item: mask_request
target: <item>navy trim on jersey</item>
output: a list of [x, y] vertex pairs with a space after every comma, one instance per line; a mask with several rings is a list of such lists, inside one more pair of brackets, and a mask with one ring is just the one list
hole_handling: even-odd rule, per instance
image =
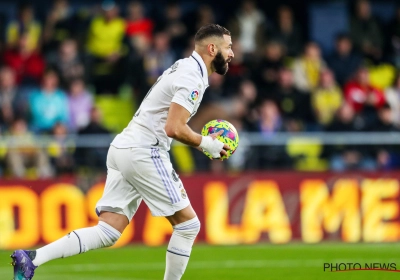
[[81, 240], [78, 234], [74, 231], [72, 231], [77, 237], [79, 241], [79, 245], [80, 249], [79, 254], [83, 253], [82, 252], [82, 249]]
[[191, 56], [194, 60], [195, 58], [195, 60], [198, 64], [203, 78], [203, 74], [202, 67], [198, 60], [192, 55]]
[[188, 255], [181, 254], [168, 250], [167, 251], [173, 254], [182, 256], [187, 257], [191, 257]]

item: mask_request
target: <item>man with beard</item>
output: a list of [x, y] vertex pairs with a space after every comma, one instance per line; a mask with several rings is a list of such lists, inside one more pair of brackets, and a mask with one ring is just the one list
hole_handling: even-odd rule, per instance
[[181, 278], [186, 268], [194, 241], [200, 229], [200, 222], [190, 203], [181, 181], [171, 165], [168, 153], [172, 139], [210, 153], [215, 158], [220, 158], [230, 148], [215, 138], [223, 132], [221, 131], [204, 137], [194, 132], [186, 123], [196, 113], [208, 84], [208, 76], [215, 72], [223, 76], [227, 71], [230, 60], [234, 57], [230, 32], [225, 28], [215, 24], [210, 24], [200, 28], [195, 36], [195, 49], [190, 57], [179, 60], [163, 73], [149, 91], [131, 122], [112, 142], [107, 156], [107, 179], [103, 195], [96, 205], [96, 212], [99, 217], [99, 222], [96, 226], [73, 231], [66, 236], [48, 245], [33, 251], [17, 250], [12, 254], [15, 279], [32, 279], [35, 268], [51, 260], [75, 255], [99, 248], [113, 246], [135, 214], [142, 200], [147, 204], [153, 216], [165, 216], [172, 226], [173, 231], [166, 254], [166, 266], [164, 280], [177, 280]]

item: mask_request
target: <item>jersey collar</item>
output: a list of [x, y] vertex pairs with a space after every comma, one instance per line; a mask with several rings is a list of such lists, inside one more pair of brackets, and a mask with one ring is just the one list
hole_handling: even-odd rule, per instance
[[197, 63], [204, 82], [207, 87], [208, 85], [208, 72], [205, 64], [203, 60], [199, 54], [195, 51], [194, 50], [190, 58], [193, 58]]

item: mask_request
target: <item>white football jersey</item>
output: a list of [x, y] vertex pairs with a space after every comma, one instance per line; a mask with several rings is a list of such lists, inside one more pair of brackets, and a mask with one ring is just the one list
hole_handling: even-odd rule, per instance
[[157, 147], [162, 149], [169, 150], [172, 139], [168, 137], [165, 131], [165, 127], [167, 116], [171, 102], [177, 103], [190, 112], [189, 120], [197, 111], [205, 91], [208, 86], [208, 72], [203, 60], [197, 52], [193, 51], [192, 56], [177, 61], [161, 75], [149, 91], [128, 126], [119, 134], [115, 138], [111, 144], [117, 148], [128, 148], [137, 147], [144, 148]]

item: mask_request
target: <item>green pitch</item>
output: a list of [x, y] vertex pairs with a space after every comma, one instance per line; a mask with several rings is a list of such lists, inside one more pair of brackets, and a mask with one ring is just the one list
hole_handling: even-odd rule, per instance
[[[195, 245], [189, 264], [183, 279], [192, 280], [276, 280], [289, 279], [293, 280], [332, 279], [371, 280], [400, 279], [400, 272], [374, 271], [323, 272], [324, 262], [369, 263], [396, 263], [396, 269], [400, 270], [400, 244], [355, 244], [325, 243], [316, 245], [293, 244], [276, 246], [266, 244], [250, 246], [219, 246]], [[119, 249], [103, 249], [90, 252], [70, 258], [57, 260], [50, 262], [37, 269], [34, 280], [106, 280], [146, 280], [151, 279], [162, 280], [164, 271], [165, 247], [152, 248], [141, 246], [133, 246]], [[9, 251], [0, 251], [0, 280], [12, 280], [12, 268], [10, 264]]]

